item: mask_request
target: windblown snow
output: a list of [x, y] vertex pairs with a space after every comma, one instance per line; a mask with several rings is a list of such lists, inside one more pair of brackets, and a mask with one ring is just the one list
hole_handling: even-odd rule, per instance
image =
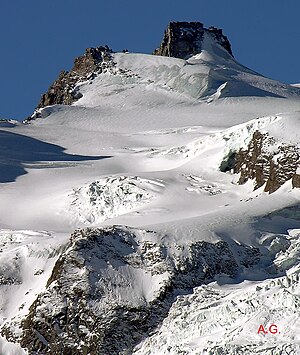
[[[61, 279], [72, 283], [66, 293], [74, 291], [78, 278], [85, 281], [84, 291], [93, 285], [99, 290], [105, 289], [105, 297], [94, 306], [113, 303], [127, 312], [135, 312], [134, 308], [145, 303], [154, 314], [152, 302], [165, 307], [148, 330], [127, 332], [123, 341], [132, 344], [128, 354], [294, 354], [300, 353], [299, 322], [299, 269], [300, 193], [289, 180], [272, 194], [263, 193], [263, 186], [255, 191], [253, 180], [241, 186], [237, 183], [239, 176], [230, 170], [223, 172], [219, 167], [234, 153], [246, 148], [256, 130], [270, 135], [270, 143], [265, 149], [276, 153], [276, 147], [292, 144], [299, 149], [300, 135], [300, 90], [297, 85], [291, 86], [266, 78], [239, 64], [208, 36], [205, 40], [202, 52], [186, 60], [141, 54], [113, 53], [114, 69], [77, 85], [82, 97], [70, 106], [56, 105], [41, 109], [41, 117], [27, 125], [13, 121], [0, 122], [1, 151], [0, 200], [0, 353], [13, 355], [27, 353], [18, 344], [26, 323], [35, 318], [32, 314], [27, 318], [34, 300], [40, 300], [45, 319], [55, 315], [57, 305], [50, 303], [51, 290], [55, 288], [53, 267], [70, 245], [70, 235], [75, 229], [89, 227], [87, 235], [96, 227], [105, 237], [105, 244], [99, 243], [80, 259], [84, 266], [75, 269], [66, 267]], [[175, 263], [168, 271], [194, 273], [193, 266], [201, 262], [203, 274], [212, 267], [205, 264], [210, 257], [200, 253], [196, 262], [186, 250], [199, 243], [205, 243], [218, 253], [220, 242], [226, 243], [225, 252], [231, 252], [220, 258], [225, 264], [192, 286], [176, 281], [171, 288], [168, 274], [155, 271], [157, 266], [146, 267], [144, 251], [138, 245], [151, 245], [152, 262]], [[134, 231], [129, 243], [114, 245], [110, 229], [111, 225], [128, 226]], [[254, 265], [242, 264], [241, 248], [258, 251], [260, 260]], [[261, 323], [267, 328], [274, 323], [279, 332], [265, 334], [257, 333]], [[38, 332], [42, 348], [48, 349], [50, 342], [40, 328]], [[107, 322], [116, 333], [120, 328], [110, 313], [106, 313]], [[223, 266], [233, 264], [239, 272], [224, 274]], [[68, 346], [81, 348], [85, 344], [71, 340]], [[104, 249], [112, 258], [103, 266]], [[118, 247], [123, 259], [111, 252]], [[136, 253], [127, 260], [122, 253]], [[157, 295], [159, 289], [164, 289], [167, 296]], [[174, 261], [180, 253], [180, 267]], [[141, 324], [140, 313], [134, 319]], [[88, 270], [90, 260], [96, 261]]]

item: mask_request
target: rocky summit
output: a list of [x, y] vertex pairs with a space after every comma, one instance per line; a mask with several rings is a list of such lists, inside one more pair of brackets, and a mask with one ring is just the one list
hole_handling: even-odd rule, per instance
[[201, 52], [203, 43], [205, 36], [209, 36], [215, 40], [220, 45], [232, 56], [233, 56], [230, 43], [227, 37], [223, 34], [222, 30], [215, 27], [204, 28], [203, 24], [200, 22], [170, 22], [166, 30], [162, 41], [159, 47], [152, 54], [157, 55], [186, 59], [196, 54]]
[[[112, 50], [106, 45], [93, 48], [87, 48], [85, 54], [75, 59], [73, 68], [69, 71], [61, 71], [58, 77], [49, 88], [47, 92], [42, 95], [37, 107], [32, 116], [27, 118], [25, 121], [27, 123], [40, 116], [40, 109], [50, 105], [61, 104], [70, 105], [82, 97], [79, 91], [78, 84], [87, 80], [92, 80], [98, 75], [106, 72], [115, 65], [111, 56]], [[202, 51], [205, 36], [209, 36], [211, 40], [221, 46], [233, 57], [230, 43], [227, 37], [223, 34], [222, 30], [215, 27], [204, 28], [203, 24], [199, 22], [170, 22], [165, 32], [161, 45], [152, 53], [155, 55], [165, 56], [186, 59]]]

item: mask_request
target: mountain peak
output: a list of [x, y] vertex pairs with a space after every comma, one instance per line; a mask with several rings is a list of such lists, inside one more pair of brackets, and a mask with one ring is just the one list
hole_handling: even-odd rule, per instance
[[185, 59], [200, 52], [203, 48], [203, 43], [204, 35], [208, 34], [233, 57], [230, 43], [227, 37], [223, 35], [222, 30], [215, 27], [204, 28], [203, 24], [200, 22], [170, 22], [166, 30], [165, 31], [163, 39], [159, 47], [152, 53], [157, 55], [173, 57]]

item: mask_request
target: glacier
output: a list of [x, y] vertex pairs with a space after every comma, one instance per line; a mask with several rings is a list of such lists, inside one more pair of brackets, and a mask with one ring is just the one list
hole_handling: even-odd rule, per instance
[[[0, 353], [9, 355], [38, 354], [229, 354], [299, 354], [299, 282], [300, 192], [297, 183], [299, 176], [300, 88], [267, 78], [238, 63], [208, 32], [202, 38], [202, 51], [185, 59], [135, 53], [110, 53], [98, 71], [85, 74], [72, 84], [77, 99], [68, 104], [59, 103], [38, 108], [32, 118], [24, 122], [0, 121], [1, 152], [0, 197]], [[230, 158], [241, 150], [246, 152], [256, 131], [271, 138], [262, 150], [270, 155], [274, 164], [289, 156], [286, 147], [293, 146], [293, 178], [284, 176], [281, 186], [272, 193], [265, 192], [266, 181], [257, 188], [254, 177], [240, 185], [240, 173], [234, 172]], [[267, 329], [274, 324], [279, 332], [264, 334], [257, 332], [261, 324]], [[278, 156], [278, 146], [284, 147]]]

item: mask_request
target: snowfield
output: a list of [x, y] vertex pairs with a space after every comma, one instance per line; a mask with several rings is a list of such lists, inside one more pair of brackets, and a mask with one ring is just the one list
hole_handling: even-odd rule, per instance
[[[94, 287], [100, 296], [91, 306], [96, 316], [112, 307], [144, 307], [155, 313], [152, 302], [162, 302], [165, 308], [146, 330], [126, 333], [123, 351], [128, 345], [129, 353], [142, 355], [183, 354], [299, 354], [300, 285], [299, 281], [300, 191], [289, 180], [272, 194], [263, 192], [264, 186], [254, 191], [254, 181], [241, 185], [237, 183], [239, 176], [230, 170], [222, 172], [221, 167], [231, 154], [247, 147], [256, 131], [269, 134], [275, 143], [264, 148], [275, 153], [279, 144], [300, 145], [300, 88], [266, 78], [239, 64], [222, 48], [207, 37], [202, 52], [186, 60], [142, 54], [116, 53], [112, 55], [115, 66], [93, 79], [77, 84], [82, 97], [70, 106], [56, 105], [40, 109], [41, 117], [26, 125], [16, 121], [0, 122], [1, 151], [0, 156], [0, 328], [0, 353], [11, 355], [27, 353], [18, 344], [25, 329], [21, 322], [29, 315], [31, 306], [38, 297], [41, 306], [36, 310], [43, 320], [31, 315], [30, 321], [38, 327], [39, 323], [61, 311], [64, 298], [55, 282], [66, 281], [65, 292], [74, 296], [76, 287], [84, 291]], [[70, 235], [74, 230], [87, 227], [98, 229], [105, 243], [96, 242], [86, 254], [70, 249]], [[209, 258], [202, 249], [198, 260], [192, 262], [193, 245], [204, 245], [218, 255], [220, 241], [228, 254], [220, 257], [222, 262], [236, 265], [236, 272], [228, 274], [209, 264]], [[194, 272], [191, 266], [200, 262], [204, 277], [198, 280], [198, 284], [179, 282], [175, 273]], [[66, 267], [60, 278], [54, 279], [53, 269], [57, 261], [69, 259], [73, 267]], [[255, 265], [244, 263], [242, 248], [257, 251], [258, 259]], [[261, 323], [265, 328], [275, 323], [278, 333], [258, 334]], [[43, 347], [47, 348], [51, 342], [40, 330], [36, 330]], [[105, 234], [113, 225], [125, 230], [124, 235]], [[82, 349], [83, 344], [68, 335], [69, 345]], [[79, 337], [89, 331], [87, 325], [80, 324]], [[117, 318], [109, 318], [112, 313], [106, 313], [107, 323], [113, 326]], [[71, 256], [76, 255], [83, 266], [79, 267]], [[135, 253], [130, 260], [123, 253]], [[134, 320], [143, 324], [139, 314]], [[103, 265], [105, 257], [111, 264]]]

